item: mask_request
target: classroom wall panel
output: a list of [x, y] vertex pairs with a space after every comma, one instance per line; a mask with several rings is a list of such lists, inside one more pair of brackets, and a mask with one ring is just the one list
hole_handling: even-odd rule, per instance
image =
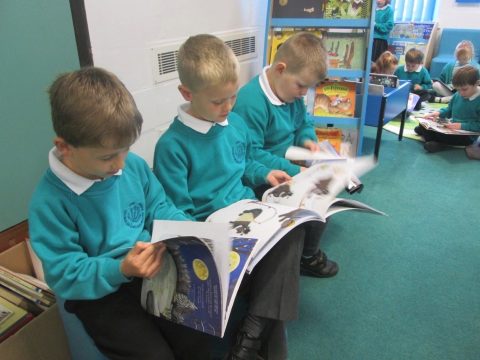
[[257, 57], [241, 63], [241, 83], [245, 82], [261, 70], [267, 5], [267, 0], [208, 0], [202, 1], [180, 0], [171, 1], [159, 0], [140, 0], [135, 2], [128, 0], [85, 0], [85, 5], [94, 62], [96, 66], [104, 67], [116, 73], [133, 93], [144, 119], [143, 133], [132, 149], [152, 164], [154, 146], [159, 136], [175, 116], [177, 108], [183, 101], [177, 89], [179, 82], [175, 79], [156, 84], [153, 75], [151, 49], [167, 44], [181, 44], [188, 36], [203, 33], [212, 33], [218, 35], [237, 31], [252, 30], [257, 33]]
[[1, 46], [0, 65], [2, 76], [0, 83], [0, 200], [0, 231], [8, 228], [26, 219], [29, 200], [35, 185], [46, 168], [48, 151], [52, 146], [53, 133], [51, 125], [48, 100], [46, 89], [58, 73], [74, 69], [79, 66], [73, 29], [68, 1], [56, 0], [16, 0], [0, 2], [0, 42]]

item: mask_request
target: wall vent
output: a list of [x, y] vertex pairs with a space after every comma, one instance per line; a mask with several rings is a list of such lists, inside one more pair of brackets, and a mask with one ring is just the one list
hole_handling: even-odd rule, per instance
[[[153, 67], [153, 79], [155, 84], [178, 78], [177, 63], [178, 50], [183, 41], [183, 40], [177, 43], [171, 43], [151, 48], [152, 61]], [[222, 39], [233, 51], [240, 62], [257, 57], [257, 31], [250, 30], [245, 31], [222, 33], [214, 34]]]

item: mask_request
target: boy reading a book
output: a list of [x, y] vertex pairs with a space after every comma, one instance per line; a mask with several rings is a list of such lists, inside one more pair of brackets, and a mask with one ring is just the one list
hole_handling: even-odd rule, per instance
[[[453, 96], [447, 107], [427, 114], [425, 118], [436, 121], [440, 120], [451, 119], [451, 121], [444, 124], [445, 128], [456, 130], [465, 130], [469, 131], [480, 132], [480, 88], [478, 87], [480, 77], [477, 68], [469, 65], [457, 69], [454, 75], [452, 82], [457, 91]], [[463, 146], [472, 144], [475, 140], [477, 136], [444, 134], [436, 131], [426, 129], [420, 125], [415, 128], [415, 132], [420, 135], [425, 139], [424, 147], [427, 152], [435, 152], [448, 149], [448, 145], [458, 145]]]
[[130, 93], [116, 76], [106, 70], [91, 67], [61, 75], [54, 81], [49, 90], [53, 126], [55, 131], [54, 146], [49, 153], [49, 168], [41, 179], [32, 197], [29, 212], [29, 228], [32, 247], [42, 263], [47, 283], [65, 302], [66, 310], [76, 315], [101, 352], [110, 359], [205, 359], [210, 357], [209, 336], [160, 318], [155, 318], [145, 312], [140, 303], [141, 279], [154, 276], [161, 268], [165, 245], [149, 243], [153, 219], [168, 219], [185, 220], [186, 216], [166, 199], [164, 190], [144, 160], [128, 151], [141, 132], [142, 118]]
[[[212, 35], [203, 34], [190, 37], [180, 48], [178, 55], [178, 69], [180, 80], [179, 91], [187, 102], [179, 107], [178, 115], [156, 145], [154, 157], [154, 172], [163, 184], [167, 194], [177, 206], [193, 219], [201, 221], [217, 210], [243, 199], [255, 199], [254, 192], [244, 182], [258, 185], [267, 182], [273, 186], [290, 178], [284, 171], [273, 170], [251, 159], [249, 133], [240, 116], [230, 111], [235, 101], [238, 88], [239, 64], [233, 52], [223, 41]], [[302, 227], [296, 227], [277, 243], [261, 260], [255, 267], [249, 277], [248, 313], [240, 326], [236, 343], [229, 355], [229, 359], [255, 359], [260, 349], [270, 342], [269, 333], [273, 327], [284, 326], [282, 322], [297, 318], [300, 264], [303, 245], [304, 231]], [[285, 350], [276, 358], [287, 358]]]
[[[265, 67], [260, 75], [256, 76], [240, 89], [234, 111], [241, 115], [250, 129], [254, 158], [268, 167], [284, 170], [292, 177], [302, 171], [300, 166], [292, 163], [285, 158], [286, 151], [291, 145], [303, 147], [312, 151], [319, 151], [319, 145], [312, 122], [308, 119], [303, 98], [306, 94], [308, 89], [317, 85], [325, 77], [327, 69], [327, 53], [320, 38], [312, 33], [300, 32], [286, 40], [276, 53], [271, 66]], [[315, 224], [308, 229], [302, 261], [302, 273], [318, 277], [327, 277], [334, 276], [338, 271], [338, 266], [335, 262], [328, 260], [326, 254], [317, 248], [325, 226]], [[264, 185], [255, 188], [258, 198], [269, 187]], [[310, 264], [318, 264], [323, 266], [316, 266], [317, 270], [310, 269]]]
[[423, 66], [424, 54], [419, 50], [415, 48], [410, 48], [405, 55], [405, 65], [397, 67], [394, 74], [401, 80], [409, 80], [411, 83], [411, 92], [420, 96], [419, 100], [415, 106], [415, 110], [420, 110], [423, 101], [428, 101], [431, 97], [433, 93], [432, 86], [432, 82], [428, 70]]
[[431, 102], [444, 103], [449, 103], [453, 94], [455, 91], [452, 84], [453, 74], [460, 68], [469, 65], [476, 67], [478, 71], [480, 69], [479, 65], [474, 58], [475, 53], [473, 43], [467, 40], [463, 40], [457, 44], [454, 55], [455, 55], [456, 61], [448, 63], [445, 65], [441, 72], [438, 81], [433, 78], [433, 88], [437, 96], [431, 98]]

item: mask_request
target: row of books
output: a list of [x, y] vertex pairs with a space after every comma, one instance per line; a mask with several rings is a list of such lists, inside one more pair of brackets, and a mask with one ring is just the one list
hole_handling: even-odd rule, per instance
[[320, 28], [273, 28], [271, 33], [270, 63], [272, 62], [278, 49], [285, 41], [299, 31], [303, 31], [310, 32], [323, 39], [324, 45], [328, 53], [328, 64], [329, 68], [342, 69], [362, 69], [364, 66], [366, 50], [367, 45], [364, 30], [360, 29], [341, 29], [331, 30]]
[[272, 7], [272, 18], [313, 18], [336, 19], [365, 19], [370, 17], [371, 0], [274, 0]]
[[0, 343], [12, 335], [35, 317], [51, 306], [55, 303], [55, 296], [45, 283], [31, 276], [12, 271], [0, 265]]

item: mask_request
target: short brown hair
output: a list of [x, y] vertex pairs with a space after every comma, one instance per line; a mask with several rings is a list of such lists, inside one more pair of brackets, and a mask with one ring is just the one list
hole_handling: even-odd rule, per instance
[[455, 71], [452, 79], [452, 83], [454, 87], [459, 87], [467, 85], [471, 85], [474, 86], [478, 84], [480, 78], [479, 71], [476, 67], [469, 65], [461, 67]]
[[114, 146], [119, 147], [130, 146], [140, 134], [143, 120], [132, 96], [121, 81], [113, 74], [103, 69], [95, 67], [86, 67], [79, 70], [62, 74], [53, 82], [49, 89], [49, 93], [53, 126], [56, 134], [70, 144], [76, 147], [93, 146], [105, 146], [107, 141], [113, 141]]
[[226, 45], [222, 40], [215, 36], [208, 34], [201, 34], [189, 37], [181, 46], [178, 53], [178, 62], [177, 64], [180, 82], [192, 91], [197, 91], [205, 87], [219, 85], [238, 81], [239, 73], [239, 66], [238, 61], [231, 48]]
[[319, 80], [321, 80], [325, 78], [327, 71], [327, 53], [321, 38], [312, 33], [306, 32], [299, 32], [286, 40], [279, 48], [275, 55], [272, 65], [283, 61], [287, 66], [286, 71], [295, 74], [300, 73], [303, 69], [308, 69], [314, 72]]
[[405, 55], [405, 61], [409, 63], [420, 64], [422, 64], [424, 59], [424, 55], [423, 52], [415, 48], [410, 48]]

